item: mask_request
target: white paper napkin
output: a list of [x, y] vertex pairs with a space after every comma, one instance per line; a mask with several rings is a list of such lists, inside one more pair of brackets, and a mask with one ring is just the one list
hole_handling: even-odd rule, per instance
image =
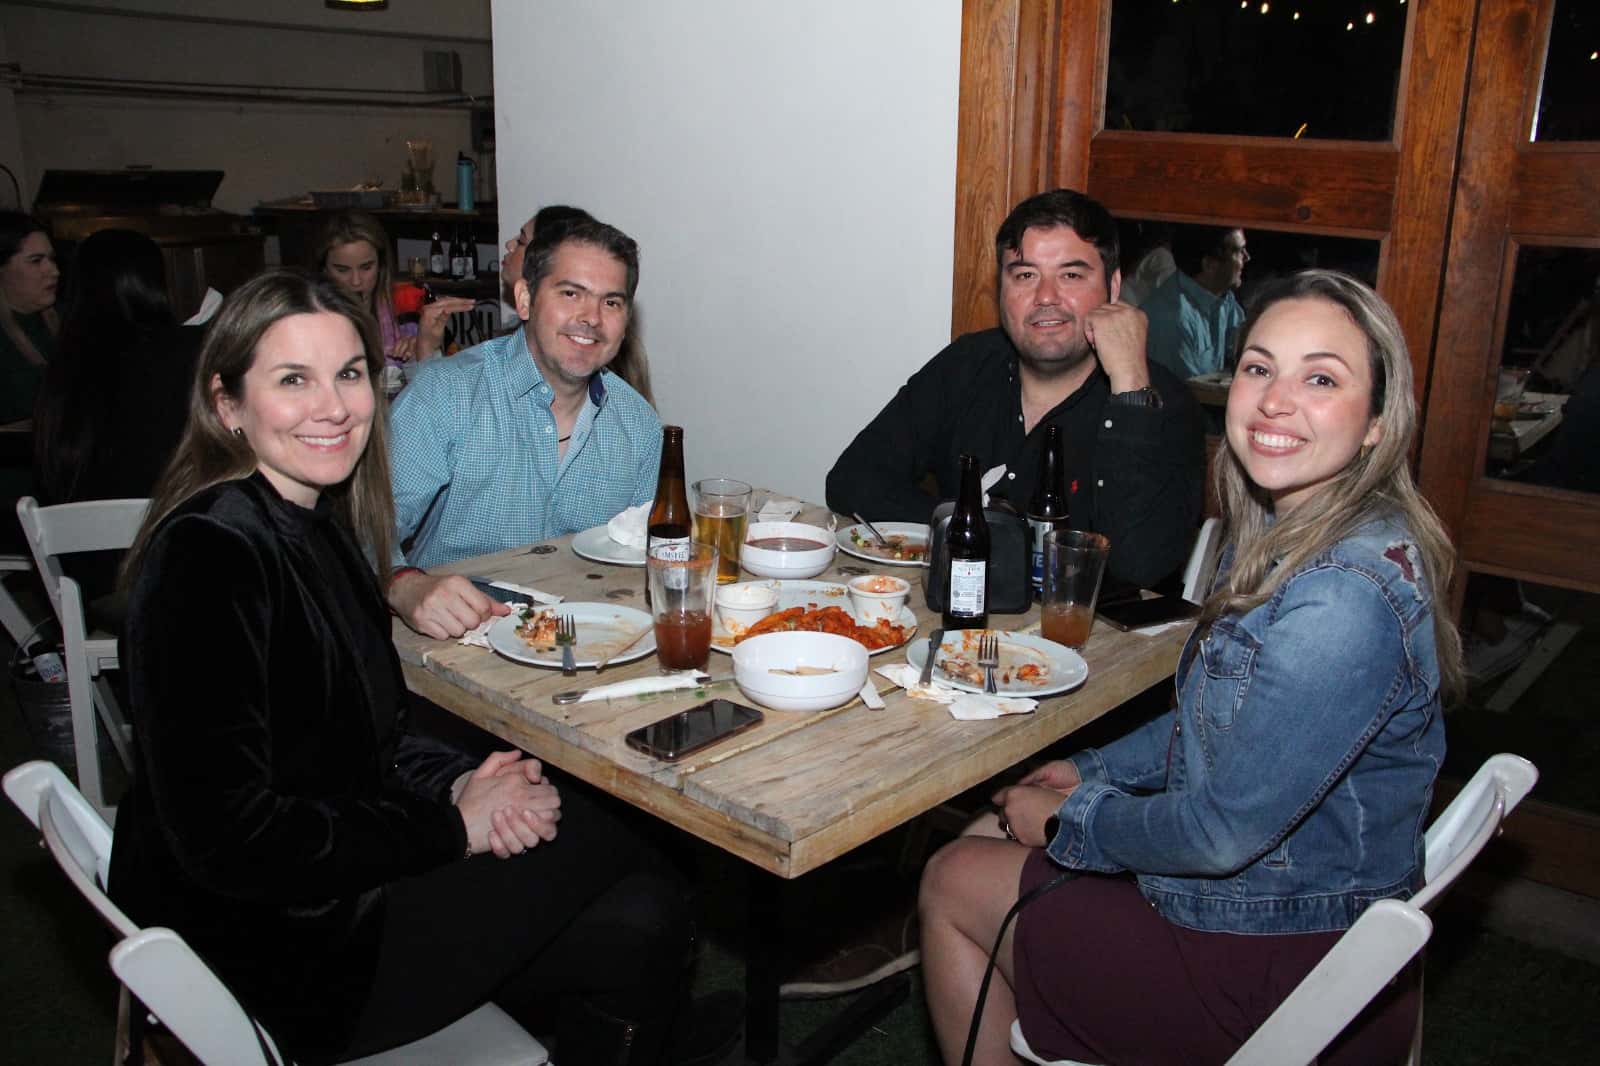
[[608, 535], [612, 541], [627, 547], [643, 549], [647, 544], [647, 534], [648, 516], [652, 504], [644, 503], [627, 509], [610, 519], [607, 524]]
[[1005, 463], [990, 469], [980, 477], [980, 484], [983, 495], [983, 506], [987, 507], [990, 501], [988, 496], [989, 490], [1003, 478], [1007, 470]]
[[[462, 645], [486, 648], [491, 648], [487, 636], [487, 632], [502, 616], [493, 616], [459, 638], [458, 643]], [[509, 604], [513, 613], [522, 610], [527, 609], [530, 605], [524, 602], [514, 602]]]
[[763, 503], [756, 516], [756, 522], [784, 522], [792, 520], [802, 510], [802, 504], [798, 501], [780, 497], [770, 497]]
[[908, 663], [895, 663], [876, 667], [875, 672], [903, 688], [912, 697], [946, 704], [952, 717], [962, 720], [978, 720], [993, 719], [1008, 714], [1031, 713], [1038, 705], [1036, 700], [1026, 697], [1007, 697], [965, 692], [933, 680], [926, 685], [920, 683], [920, 672]]

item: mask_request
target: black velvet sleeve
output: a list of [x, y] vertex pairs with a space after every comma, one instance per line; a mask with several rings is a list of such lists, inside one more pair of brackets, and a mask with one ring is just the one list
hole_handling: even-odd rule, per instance
[[134, 592], [129, 625], [128, 662], [141, 759], [156, 818], [174, 856], [190, 876], [219, 893], [267, 903], [290, 903], [348, 896], [458, 858], [465, 850], [465, 828], [455, 807], [390, 785], [389, 768], [379, 766], [367, 709], [351, 693], [350, 675], [364, 666], [330, 659], [330, 644], [272, 553], [244, 534], [201, 514], [174, 519], [158, 534]]

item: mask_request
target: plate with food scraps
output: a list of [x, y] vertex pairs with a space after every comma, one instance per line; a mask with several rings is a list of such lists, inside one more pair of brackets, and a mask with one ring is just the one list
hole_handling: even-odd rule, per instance
[[[576, 626], [575, 660], [578, 667], [591, 667], [609, 653], [616, 652], [643, 628], [652, 625], [647, 612], [621, 605], [577, 602], [550, 607], [525, 609], [500, 618], [488, 629], [487, 638], [491, 648], [508, 659], [527, 664], [560, 668], [562, 664], [561, 650], [554, 639], [557, 620], [562, 616], [571, 616]], [[611, 663], [622, 663], [638, 659], [656, 652], [654, 631], [647, 631], [632, 647], [610, 659]]]
[[580, 557], [595, 562], [632, 567], [645, 567], [646, 553], [644, 548], [624, 545], [610, 538], [607, 524], [603, 524], [575, 534], [571, 543], [572, 550]]
[[[714, 608], [711, 648], [730, 655], [739, 639], [764, 632], [794, 629], [818, 629], [854, 637], [867, 648], [869, 655], [877, 655], [901, 646], [913, 638], [918, 624], [914, 611], [904, 605], [888, 624], [902, 631], [891, 643], [879, 643], [875, 638], [861, 639], [862, 634], [842, 631], [847, 623], [852, 630], [860, 626], [868, 634], [877, 632], [874, 626], [864, 626], [850, 603], [847, 587], [843, 584], [811, 580], [772, 579], [741, 584], [775, 587], [779, 595], [772, 615], [737, 633], [729, 630]], [[778, 620], [773, 615], [794, 612], [786, 618]], [[844, 614], [842, 619], [829, 608], [836, 608]]]
[[835, 538], [838, 548], [848, 554], [858, 558], [893, 566], [926, 566], [930, 527], [923, 523], [891, 522], [874, 522], [874, 527], [881, 532], [889, 547], [880, 546], [867, 527], [859, 523], [836, 531]]
[[[996, 669], [997, 690], [999, 695], [1039, 697], [1066, 692], [1081, 685], [1088, 676], [1088, 665], [1076, 651], [1036, 635], [996, 630], [970, 629], [950, 632], [943, 638], [935, 657], [933, 680], [964, 691], [983, 693], [983, 669], [977, 665], [979, 639], [987, 631], [999, 636], [999, 665]], [[927, 641], [914, 641], [907, 649], [907, 660], [914, 669], [921, 670], [927, 657]]]

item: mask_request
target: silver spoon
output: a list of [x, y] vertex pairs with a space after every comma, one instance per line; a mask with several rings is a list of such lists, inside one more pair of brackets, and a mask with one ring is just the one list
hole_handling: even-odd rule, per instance
[[884, 536], [868, 521], [858, 512], [852, 514], [860, 524], [866, 527], [876, 540], [881, 548], [889, 548], [890, 544]]

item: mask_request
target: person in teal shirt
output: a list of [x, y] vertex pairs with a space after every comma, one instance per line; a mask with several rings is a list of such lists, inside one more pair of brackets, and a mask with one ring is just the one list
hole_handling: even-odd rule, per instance
[[1147, 355], [1183, 378], [1225, 370], [1245, 314], [1234, 294], [1242, 281], [1242, 271], [1250, 259], [1242, 229], [1217, 227], [1185, 227], [1173, 243], [1179, 269], [1154, 289], [1140, 306], [1149, 319]]

